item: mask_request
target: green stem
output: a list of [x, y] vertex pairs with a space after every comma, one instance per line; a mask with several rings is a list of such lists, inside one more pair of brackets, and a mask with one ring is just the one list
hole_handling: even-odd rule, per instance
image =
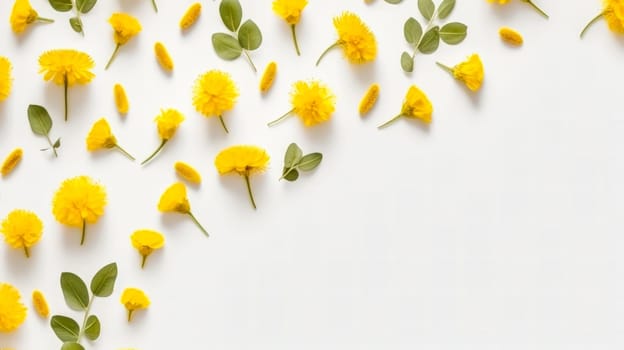
[[547, 19], [549, 18], [548, 14], [547, 14], [531, 0], [522, 0], [524, 1], [532, 7], [540, 14]]
[[152, 0], [152, 4], [156, 13], [158, 13], [158, 8], [156, 2], [156, 0]]
[[108, 63], [106, 64], [105, 69], [106, 70], [108, 69], [115, 58], [121, 46], [121, 44], [117, 44], [114, 51], [109, 59]]
[[144, 268], [146, 262], [147, 256], [148, 255], [143, 255], [142, 258], [141, 268]]
[[604, 12], [602, 12], [599, 14], [590, 21], [584, 28], [580, 34], [580, 38], [584, 38], [583, 37], [585, 33], [590, 27], [604, 16]]
[[209, 236], [209, 235], [207, 231], [205, 229], [199, 222], [195, 216], [189, 210], [188, 214], [194, 222], [201, 230], [208, 238]]
[[130, 322], [131, 322], [132, 316], [134, 310], [128, 310], [128, 316], [127, 321]]
[[54, 145], [49, 137], [50, 136], [46, 134], [46, 137], [51, 149], [52, 149], [55, 156], [56, 157], [58, 157], [58, 154], [55, 147], [54, 146]]
[[453, 70], [452, 68], [445, 65], [439, 62], [436, 62], [437, 65], [444, 70], [452, 75], [453, 74]]
[[290, 174], [295, 168], [296, 167], [292, 167], [290, 168], [280, 177], [278, 181], [280, 181]]
[[154, 158], [163, 148], [168, 141], [169, 140], [162, 140], [162, 141], [159, 147], [145, 160], [140, 164], [143, 165], [145, 164]]
[[242, 51], [246, 57], [252, 68], [255, 74], [256, 72], [257, 74], [257, 69], [251, 58], [246, 50], [242, 50]]
[[84, 334], [91, 307], [95, 297], [93, 296], [92, 296], [89, 301], [89, 302], [85, 311], [85, 314], [83, 320], [82, 326], [79, 332], [78, 338], [76, 342], [80, 344], [80, 340]]
[[65, 74], [64, 77], [64, 97], [65, 115], [65, 120], [67, 123], [68, 117], [68, 81], [67, 74]]
[[84, 244], [86, 235], [86, 221], [87, 220], [83, 219], [82, 224], [82, 229], [80, 245], [82, 246]]
[[402, 117], [402, 114], [400, 114], [396, 116], [383, 124], [379, 126], [378, 125], [378, 129], [382, 129], [388, 126], [393, 123], [397, 120]]
[[252, 205], [254, 209], [257, 209], [253, 194], [249, 178], [249, 174], [245, 174], [244, 176], [248, 192], [251, 202]]
[[290, 116], [290, 114], [295, 110], [293, 109], [292, 109], [277, 119], [267, 124], [270, 128], [271, 127], [279, 123], [284, 120], [288, 117]]
[[30, 255], [29, 250], [27, 246], [24, 246], [24, 251], [27, 258], [30, 258]]
[[291, 27], [292, 36], [294, 43], [294, 47], [295, 45], [297, 55], [299, 56], [301, 55], [297, 39], [295, 25], [296, 24], [292, 24]]
[[223, 115], [219, 115], [218, 117], [223, 128], [226, 133], [229, 133], [229, 131], [226, 125], [222, 116]]
[[341, 42], [340, 41], [336, 41], [336, 42], [329, 46], [321, 55], [318, 59], [316, 63], [316, 66], [320, 66], [319, 65], [321, 61], [328, 52], [334, 48], [340, 46], [341, 44]]
[[43, 23], [54, 23], [54, 20], [52, 19], [41, 17], [37, 17], [36, 20]]
[[134, 161], [135, 161], [135, 158], [127, 152], [127, 151], [117, 144], [115, 144], [114, 147], [131, 160]]

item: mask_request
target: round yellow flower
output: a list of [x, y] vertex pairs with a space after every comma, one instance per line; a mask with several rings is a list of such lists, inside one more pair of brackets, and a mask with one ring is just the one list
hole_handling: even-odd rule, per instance
[[135, 288], [126, 288], [123, 292], [120, 300], [128, 312], [128, 322], [130, 322], [134, 311], [148, 308], [151, 303], [148, 297], [142, 290]]
[[345, 12], [339, 16], [334, 18], [333, 23], [338, 35], [338, 40], [322, 53], [316, 64], [317, 66], [325, 55], [333, 48], [339, 46], [342, 48], [345, 56], [351, 63], [360, 64], [370, 62], [376, 59], [377, 51], [377, 43], [374, 35], [368, 27], [356, 14], [349, 12]]
[[306, 127], [314, 126], [329, 120], [335, 111], [335, 96], [329, 88], [323, 84], [317, 81], [297, 81], [293, 86], [291, 93], [291, 102], [293, 109], [278, 119], [268, 124], [269, 126], [273, 126], [288, 117], [291, 113], [295, 113], [302, 121]]
[[193, 3], [187, 10], [180, 21], [179, 25], [182, 30], [186, 30], [190, 28], [197, 20], [200, 16], [202, 7], [200, 3]]
[[241, 145], [236, 145], [223, 150], [215, 157], [215, 166], [220, 175], [232, 173], [236, 173], [244, 177], [247, 187], [251, 203], [255, 210], [256, 206], [252, 191], [249, 178], [251, 174], [263, 172], [267, 168], [270, 158], [264, 149], [255, 146]]
[[484, 73], [483, 65], [478, 54], [473, 54], [465, 61], [452, 68], [449, 67], [437, 62], [439, 66], [453, 75], [455, 79], [462, 81], [471, 91], [478, 91], [483, 83]]
[[41, 238], [43, 231], [43, 224], [36, 214], [29, 211], [17, 209], [9, 213], [2, 223], [0, 230], [0, 232], [4, 235], [6, 243], [13, 248], [18, 249], [23, 249], [26, 257], [30, 257], [30, 248], [38, 243]]
[[165, 191], [161, 196], [158, 205], [158, 210], [162, 212], [174, 212], [189, 215], [191, 218], [206, 236], [210, 236], [192, 213], [190, 204], [187, 195], [186, 186], [181, 182], [176, 182], [168, 188]]
[[28, 26], [28, 25], [38, 21], [46, 23], [50, 23], [55, 22], [51, 19], [39, 17], [37, 12], [32, 7], [29, 0], [16, 0], [13, 6], [10, 18], [10, 21], [12, 29], [15, 33], [20, 33], [24, 31]]
[[193, 105], [197, 111], [206, 117], [218, 116], [222, 125], [227, 134], [228, 130], [223, 119], [223, 113], [234, 108], [239, 94], [238, 90], [230, 75], [222, 71], [216, 70], [211, 70], [198, 77], [195, 83], [194, 88]]
[[21, 297], [19, 291], [11, 285], [6, 283], [0, 283], [0, 332], [11, 332], [19, 328], [26, 318], [27, 310], [25, 306], [21, 301]]
[[11, 69], [12, 69], [10, 61], [6, 57], [0, 56], [0, 102], [4, 101], [10, 94], [12, 85]]
[[35, 311], [43, 318], [47, 318], [48, 317], [50, 312], [49, 310], [49, 306], [46, 299], [42, 292], [38, 290], [34, 290], [32, 294], [32, 300]]
[[149, 230], [137, 230], [132, 234], [131, 239], [132, 244], [134, 248], [138, 250], [139, 253], [142, 257], [142, 262], [141, 267], [143, 268], [145, 265], [147, 257], [155, 250], [159, 249], [163, 247], [165, 242], [165, 239], [163, 235], [155, 231]]
[[379, 128], [384, 128], [402, 117], [417, 119], [429, 125], [432, 119], [433, 107], [427, 96], [418, 88], [412, 84], [407, 93], [401, 110], [401, 113], [387, 122], [379, 126]]
[[55, 194], [53, 200], [53, 206], [52, 210], [56, 220], [62, 224], [74, 227], [82, 227], [81, 245], [84, 244], [87, 223], [91, 224], [96, 223], [100, 216], [104, 215], [104, 209], [107, 202], [105, 188], [101, 185], [96, 183], [90, 178], [86, 176], [79, 176], [65, 180]]
[[23, 154], [23, 150], [20, 148], [16, 148], [10, 153], [4, 161], [1, 167], [0, 171], [3, 177], [9, 175], [20, 162], [22, 160]]
[[201, 184], [201, 176], [198, 171], [189, 164], [179, 161], [174, 164], [174, 168], [177, 174], [181, 177], [189, 182], [196, 184]]
[[126, 115], [128, 113], [129, 109], [129, 103], [128, 98], [126, 92], [124, 88], [121, 84], [115, 84], [113, 94], [114, 92], [114, 98], [118, 113], [122, 115]]
[[105, 68], [108, 69], [116, 56], [121, 46], [127, 43], [132, 38], [140, 33], [142, 29], [140, 22], [133, 16], [123, 13], [113, 13], [109, 19], [109, 22], [113, 29], [114, 39], [116, 46]]

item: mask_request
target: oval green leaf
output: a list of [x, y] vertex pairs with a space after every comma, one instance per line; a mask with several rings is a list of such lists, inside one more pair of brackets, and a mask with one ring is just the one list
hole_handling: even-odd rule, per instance
[[247, 50], [255, 50], [261, 46], [262, 40], [262, 34], [258, 26], [252, 20], [248, 20], [243, 23], [238, 32], [238, 40], [241, 47]]
[[52, 329], [56, 335], [61, 341], [66, 342], [73, 342], [77, 341], [80, 333], [80, 328], [77, 322], [70, 318], [65, 316], [56, 315], [51, 318], [50, 324]]
[[224, 24], [230, 31], [235, 32], [238, 30], [242, 17], [242, 8], [238, 0], [222, 0], [219, 7], [219, 12], [222, 20]]
[[81, 19], [78, 17], [73, 17], [69, 19], [69, 21], [70, 25], [74, 31], [78, 33], [82, 33], [83, 31], [83, 27]]
[[438, 11], [438, 18], [441, 19], [445, 19], [450, 15], [454, 8], [456, 4], [456, 0], [443, 0], [440, 5]]
[[56, 10], [60, 12], [66, 12], [71, 11], [73, 7], [72, 0], [49, 0], [50, 5]]
[[45, 108], [41, 106], [37, 105], [29, 105], [27, 111], [29, 123], [32, 130], [35, 134], [43, 136], [47, 136], [51, 130], [52, 124], [52, 120], [49, 114]]
[[297, 169], [304, 171], [309, 171], [315, 169], [321, 162], [323, 157], [321, 153], [310, 153], [312, 154], [305, 155], [297, 165]]
[[98, 271], [93, 278], [90, 285], [91, 290], [94, 295], [98, 297], [108, 297], [113, 293], [114, 287], [118, 272], [117, 265], [116, 263], [112, 263], [105, 266]]
[[422, 35], [423, 30], [419, 22], [415, 18], [411, 17], [404, 23], [404, 36], [407, 42], [413, 45], [417, 45]]
[[460, 43], [466, 38], [467, 34], [467, 26], [461, 23], [457, 22], [453, 22], [445, 25], [440, 29], [439, 34], [441, 39], [447, 44], [451, 45], [455, 45]]
[[437, 26], [432, 28], [426, 33], [424, 35], [419, 45], [418, 49], [421, 53], [426, 54], [430, 54], [436, 51], [439, 46], [440, 36], [439, 31], [439, 27]]
[[402, 69], [406, 72], [412, 72], [413, 68], [414, 62], [411, 56], [408, 52], [403, 52], [401, 56], [401, 65]]
[[89, 340], [93, 341], [100, 337], [101, 325], [99, 319], [94, 315], [92, 315], [88, 317], [88, 318], [85, 325], [84, 333]]
[[65, 301], [70, 308], [77, 311], [81, 311], [86, 310], [89, 303], [89, 295], [85, 282], [78, 276], [69, 272], [63, 272], [60, 279], [61, 287]]
[[68, 343], [64, 343], [61, 349], [62, 350], [85, 350], [83, 346], [78, 343], [74, 342], [66, 342]]
[[79, 12], [85, 14], [92, 10], [95, 5], [96, 5], [97, 1], [98, 0], [76, 0], [76, 6]]
[[418, 0], [418, 6], [419, 10], [423, 17], [427, 19], [427, 20], [431, 20], [435, 12], [435, 5], [432, 0]]
[[[287, 168], [284, 168], [283, 174], [286, 174], [283, 178], [290, 182], [292, 182], [296, 181], [299, 177], [299, 172], [295, 169], [290, 170], [290, 173]], [[288, 174], [285, 173], [287, 173], [288, 171]]]
[[222, 33], [215, 33], [212, 37], [212, 41], [215, 51], [220, 58], [227, 60], [232, 60], [238, 58], [242, 53], [242, 49], [239, 43], [235, 38], [230, 35]]
[[284, 164], [285, 168], [290, 168], [292, 167], [300, 161], [303, 155], [302, 151], [299, 146], [295, 143], [291, 143], [288, 147], [284, 158]]

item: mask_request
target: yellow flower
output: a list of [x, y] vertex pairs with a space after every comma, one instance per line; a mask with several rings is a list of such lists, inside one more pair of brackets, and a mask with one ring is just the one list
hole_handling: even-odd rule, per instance
[[94, 67], [94, 62], [88, 54], [79, 51], [66, 49], [60, 50], [53, 50], [45, 52], [39, 57], [39, 62], [40, 68], [39, 73], [44, 73], [44, 81], [52, 81], [58, 85], [64, 85], [65, 119], [67, 122], [68, 112], [68, 99], [67, 88], [76, 84], [87, 85], [95, 76], [91, 71]]
[[65, 180], [55, 194], [53, 200], [53, 213], [57, 221], [62, 224], [74, 227], [82, 227], [81, 245], [84, 244], [87, 223], [92, 224], [96, 223], [100, 216], [104, 215], [104, 209], [107, 202], [105, 189], [103, 186], [96, 183], [90, 178], [86, 176], [79, 176]]
[[32, 300], [35, 311], [43, 318], [47, 318], [48, 317], [50, 312], [49, 310], [49, 306], [47, 302], [45, 297], [42, 292], [38, 290], [34, 290], [32, 294]]
[[188, 164], [183, 162], [179, 161], [175, 163], [174, 168], [177, 174], [184, 179], [192, 183], [197, 184], [201, 184], [201, 176], [198, 171]]
[[[529, 5], [540, 14], [544, 17], [548, 19], [549, 17], [546, 13], [531, 0], [520, 0], [520, 1], [528, 4]], [[505, 5], [509, 3], [511, 1], [509, 0], [486, 0], [490, 3], [496, 3], [501, 5]]]
[[21, 160], [23, 156], [23, 152], [21, 148], [16, 148], [10, 153], [4, 161], [2, 165], [1, 170], [2, 176], [6, 176], [12, 172], [14, 168], [18, 165]]
[[517, 46], [521, 46], [523, 43], [523, 39], [522, 35], [518, 32], [511, 28], [505, 27], [501, 27], [499, 31], [499, 34], [502, 40], [507, 43], [511, 45]]
[[251, 174], [263, 172], [267, 168], [270, 158], [264, 149], [255, 146], [241, 145], [236, 145], [223, 150], [215, 157], [215, 166], [220, 175], [235, 173], [244, 177], [247, 187], [248, 192], [253, 208], [256, 209], [256, 204], [253, 195], [249, 178]]
[[43, 231], [43, 225], [40, 219], [34, 213], [24, 210], [17, 209], [9, 213], [2, 223], [0, 230], [2, 234], [4, 234], [6, 243], [13, 248], [18, 249], [23, 249], [26, 257], [30, 257], [30, 248], [38, 243], [41, 238]]
[[450, 73], [457, 79], [461, 81], [472, 91], [478, 91], [482, 84], [484, 76], [484, 69], [480, 58], [477, 54], [473, 54], [465, 61], [451, 68], [438, 62], [437, 63], [441, 68]]
[[318, 66], [323, 57], [332, 49], [339, 46], [342, 47], [345, 57], [352, 63], [358, 64], [370, 62], [375, 60], [377, 52], [377, 43], [374, 35], [367, 26], [356, 14], [349, 12], [345, 12], [339, 16], [334, 18], [333, 22], [339, 37], [338, 40], [324, 51], [319, 58], [316, 64]]
[[380, 129], [385, 127], [402, 117], [417, 119], [427, 124], [431, 122], [432, 118], [433, 108], [431, 103], [425, 94], [419, 89], [416, 86], [412, 85], [407, 92], [401, 111], [401, 113], [387, 122], [379, 126]]
[[582, 38], [587, 30], [596, 22], [600, 19], [604, 17], [607, 23], [608, 27], [613, 33], [620, 34], [624, 34], [624, 1], [620, 0], [603, 0], [603, 11], [595, 17], [588, 23], [580, 34], [581, 38]]
[[200, 16], [202, 7], [200, 3], [193, 3], [187, 10], [180, 21], [179, 25], [182, 30], [186, 30], [192, 26], [197, 20]]
[[207, 117], [217, 116], [226, 133], [229, 132], [223, 120], [223, 113], [234, 108], [239, 95], [238, 90], [234, 82], [231, 78], [229, 74], [218, 70], [211, 70], [198, 77], [195, 83], [194, 88], [193, 104], [198, 112]]
[[0, 56], [0, 102], [4, 101], [10, 94], [11, 90], [12, 83], [11, 70], [11, 64], [9, 60], [5, 57]]
[[33, 23], [37, 21], [45, 23], [53, 23], [54, 20], [46, 18], [39, 17], [37, 11], [33, 9], [29, 1], [30, 0], [16, 0], [13, 6], [10, 18], [10, 21], [12, 29], [15, 33], [21, 33], [26, 29], [28, 25]]
[[306, 82], [304, 81], [297, 81], [293, 86], [291, 93], [291, 101], [293, 108], [288, 112], [279, 118], [269, 123], [269, 127], [275, 125], [288, 117], [293, 113], [299, 116], [306, 127], [317, 125], [330, 119], [335, 109], [335, 96], [328, 87], [317, 81]]
[[164, 236], [158, 232], [150, 230], [137, 230], [132, 234], [131, 239], [132, 244], [134, 248], [138, 250], [139, 254], [142, 256], [142, 260], [141, 267], [143, 268], [145, 265], [147, 257], [155, 250], [159, 249], [163, 247], [165, 242]]
[[379, 96], [380, 89], [379, 85], [375, 83], [371, 85], [362, 99], [359, 105], [359, 112], [361, 116], [365, 115], [373, 108], [376, 103]]
[[92, 152], [97, 150], [108, 149], [114, 148], [118, 150], [130, 159], [134, 161], [136, 159], [130, 155], [125, 149], [118, 145], [116, 137], [112, 133], [109, 124], [105, 118], [102, 118], [95, 122], [90, 131], [86, 139], [87, 150]]
[[123, 115], [127, 114], [129, 110], [129, 103], [127, 95], [125, 90], [122, 85], [118, 84], [115, 84], [114, 89], [114, 96], [115, 104], [119, 113]]
[[162, 150], [165, 145], [175, 134], [179, 126], [185, 119], [184, 115], [178, 111], [174, 109], [164, 109], [155, 119], [156, 124], [159, 135], [161, 139], [161, 143], [157, 149], [145, 160], [141, 164], [142, 166], [151, 160]]
[[108, 19], [114, 31], [114, 40], [116, 44], [115, 49], [108, 62], [105, 69], [108, 69], [116, 56], [121, 46], [127, 43], [128, 41], [141, 32], [142, 28], [140, 22], [134, 17], [124, 13], [115, 13]]
[[21, 301], [21, 297], [19, 291], [11, 285], [6, 283], [0, 283], [0, 332], [11, 332], [19, 328], [26, 318], [27, 310], [25, 306]]
[[189, 201], [187, 195], [186, 186], [180, 182], [176, 182], [168, 188], [165, 191], [161, 196], [158, 205], [158, 210], [162, 212], [175, 212], [188, 215], [202, 231], [207, 237], [208, 233], [203, 227], [192, 213]]
[[172, 71], [174, 67], [174, 65], [173, 61], [166, 48], [162, 43], [158, 42], [157, 42], [154, 47], [155, 55], [159, 64], [160, 64], [162, 68], [168, 71]]
[[133, 312], [137, 310], [146, 309], [150, 306], [150, 301], [148, 297], [142, 290], [135, 288], [126, 288], [123, 292], [120, 300], [128, 312], [128, 322], [130, 322], [132, 318]]
[[297, 40], [295, 26], [299, 23], [302, 11], [307, 6], [308, 2], [307, 0], [274, 0], [272, 6], [273, 11], [280, 17], [284, 19], [291, 27], [292, 36], [296, 51], [298, 56], [300, 55], [300, 51]]
[[259, 88], [262, 93], [264, 93], [268, 91], [272, 86], [277, 72], [277, 66], [275, 62], [270, 62], [267, 66], [264, 72], [260, 82]]

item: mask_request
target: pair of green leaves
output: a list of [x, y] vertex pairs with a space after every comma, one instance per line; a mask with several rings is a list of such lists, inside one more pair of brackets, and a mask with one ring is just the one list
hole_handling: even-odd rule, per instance
[[[76, 16], [70, 18], [69, 21], [71, 27], [75, 32], [79, 33], [84, 34], [83, 25], [79, 15], [86, 14], [93, 9], [97, 2], [97, 0], [76, 0]], [[71, 11], [74, 7], [73, 0], [49, 0], [50, 5], [56, 10], [60, 12], [66, 12]]]
[[281, 179], [285, 179], [292, 182], [298, 180], [300, 171], [310, 171], [316, 168], [321, 162], [323, 157], [322, 154], [317, 152], [304, 155], [299, 146], [295, 143], [291, 143], [288, 147], [285, 155], [283, 173]]
[[233, 60], [239, 58], [244, 52], [255, 72], [256, 70], [255, 66], [244, 50], [251, 51], [258, 49], [261, 45], [263, 39], [262, 34], [258, 26], [252, 20], [248, 20], [241, 24], [242, 18], [242, 8], [238, 0], [222, 0], [219, 9], [221, 18], [224, 24], [234, 35], [223, 33], [215, 33], [212, 37], [212, 41], [215, 51], [220, 58], [227, 60]]
[[49, 114], [45, 108], [41, 106], [37, 105], [29, 105], [27, 111], [29, 123], [32, 131], [37, 135], [46, 137], [50, 147], [48, 148], [41, 149], [41, 151], [52, 150], [55, 156], [59, 156], [58, 155], [56, 150], [60, 147], [61, 143], [59, 137], [53, 144], [49, 136], [52, 126], [52, 120]]
[[442, 20], [446, 19], [452, 12], [456, 4], [456, 0], [443, 0], [437, 10], [435, 5], [432, 0], [418, 0], [418, 7], [421, 14], [428, 22], [425, 30], [415, 18], [411, 17], [404, 23], [404, 36], [406, 41], [412, 46], [414, 53], [410, 55], [408, 52], [403, 52], [401, 56], [401, 67], [406, 72], [412, 72], [414, 67], [414, 57], [417, 51], [424, 54], [432, 54], [439, 48], [440, 40], [449, 45], [456, 45], [462, 42], [467, 36], [467, 27], [464, 23], [453, 22], [442, 25], [441, 27], [437, 25], [432, 27], [433, 22], [437, 19]]
[[99, 338], [101, 330], [101, 325], [99, 319], [94, 315], [89, 315], [90, 308], [94, 297], [109, 297], [113, 293], [118, 271], [116, 263], [112, 263], [105, 266], [98, 271], [92, 279], [90, 284], [91, 298], [89, 295], [89, 290], [85, 282], [78, 276], [69, 272], [62, 272], [60, 280], [61, 287], [66, 304], [73, 310], [85, 312], [82, 331], [79, 324], [73, 319], [69, 317], [58, 315], [52, 316], [50, 324], [52, 329], [58, 338], [64, 343], [61, 350], [84, 350], [84, 348], [80, 343], [80, 339], [82, 335], [93, 341]]

